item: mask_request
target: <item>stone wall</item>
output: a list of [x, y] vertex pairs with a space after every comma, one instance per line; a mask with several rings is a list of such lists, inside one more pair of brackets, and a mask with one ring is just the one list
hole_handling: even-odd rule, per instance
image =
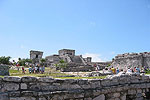
[[149, 97], [150, 80], [149, 76], [143, 76], [132, 74], [134, 75], [128, 75], [124, 74], [126, 75], [116, 76], [109, 76], [108, 78], [104, 79], [76, 79], [78, 80], [70, 79], [60, 79], [46, 78], [26, 77], [21, 77], [23, 78], [17, 77], [8, 77], [0, 78], [0, 100], [147, 100], [145, 99], [150, 100]]
[[150, 67], [150, 52], [146, 52], [142, 53], [129, 53], [118, 55], [113, 59], [113, 61], [112, 66], [115, 67], [122, 68], [123, 69], [127, 67], [140, 67], [140, 68], [145, 66], [146, 67]]
[[9, 75], [9, 66], [5, 65], [0, 65], [0, 75], [4, 76], [5, 75]]

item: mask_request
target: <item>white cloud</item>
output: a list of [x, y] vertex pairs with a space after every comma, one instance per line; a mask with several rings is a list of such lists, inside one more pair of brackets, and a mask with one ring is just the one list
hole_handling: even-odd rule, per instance
[[11, 57], [10, 62], [13, 62], [14, 59], [16, 63], [17, 61], [18, 63], [18, 58], [12, 58]]
[[102, 56], [99, 54], [90, 53], [86, 53], [82, 55], [84, 58], [88, 57], [92, 57], [92, 62], [103, 62], [103, 61], [100, 57]]

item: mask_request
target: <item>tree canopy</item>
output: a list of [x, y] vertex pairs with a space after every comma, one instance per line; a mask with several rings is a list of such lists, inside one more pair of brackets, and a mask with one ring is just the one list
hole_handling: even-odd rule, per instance
[[0, 64], [10, 64], [10, 62], [9, 61], [11, 57], [9, 56], [7, 57], [3, 56], [1, 57], [0, 58]]

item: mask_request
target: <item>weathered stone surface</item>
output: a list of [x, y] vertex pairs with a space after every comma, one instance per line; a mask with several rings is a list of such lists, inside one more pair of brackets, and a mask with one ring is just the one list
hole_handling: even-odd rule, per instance
[[120, 97], [120, 93], [114, 93], [113, 96], [117, 98]]
[[3, 88], [4, 88], [5, 91], [12, 91], [19, 90], [19, 84], [15, 83], [5, 83]]
[[94, 98], [93, 100], [105, 100], [105, 95], [103, 94], [101, 95], [100, 95]]
[[21, 83], [21, 89], [27, 89], [27, 84], [25, 83]]
[[[11, 96], [10, 100], [36, 100], [36, 98], [32, 97], [14, 97], [16, 98], [12, 97]], [[5, 100], [5, 99], [4, 98], [4, 100]]]
[[5, 76], [5, 75], [9, 75], [9, 66], [1, 64], [0, 65], [0, 75]]
[[52, 78], [44, 77], [46, 78], [39, 78], [38, 81], [41, 82], [51, 82], [49, 83], [56, 81]]
[[[105, 79], [94, 79], [84, 80], [56, 79], [51, 79], [53, 80], [47, 78], [41, 79], [37, 81], [37, 78], [30, 77], [24, 78], [26, 77], [21, 78], [20, 82], [18, 78], [14, 78], [5, 77], [0, 83], [0, 98], [4, 98], [4, 100], [8, 98], [10, 98], [10, 100], [37, 100], [35, 99], [42, 100], [77, 100], [92, 100], [90, 99], [97, 100], [124, 100], [128, 99], [135, 100], [139, 100], [144, 97], [148, 96], [149, 92], [149, 88], [148, 86], [150, 85], [146, 79], [149, 79], [146, 77], [144, 81], [144, 76], [137, 75], [131, 74], [133, 75], [128, 75], [124, 74], [126, 75], [116, 76], [110, 76], [109, 78]], [[134, 77], [134, 79], [138, 79], [139, 81], [135, 83], [127, 82], [130, 77]], [[120, 79], [122, 80], [122, 84], [120, 84]], [[117, 85], [117, 81], [119, 82], [119, 85]], [[4, 95], [2, 97], [2, 94], [6, 94]], [[142, 81], [140, 80], [143, 79]]]
[[12, 82], [21, 82], [21, 78], [16, 76], [17, 77], [13, 76], [6, 76], [2, 79], [5, 81]]
[[36, 79], [38, 78], [29, 76], [25, 76], [21, 78], [21, 81], [24, 82], [36, 82], [38, 80]]
[[122, 100], [126, 100], [126, 95], [123, 95], [119, 98]]
[[128, 90], [128, 94], [136, 94], [136, 90]]

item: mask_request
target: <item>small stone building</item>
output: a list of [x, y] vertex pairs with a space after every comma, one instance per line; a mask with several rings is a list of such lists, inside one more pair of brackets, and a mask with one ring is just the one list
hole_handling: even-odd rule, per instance
[[32, 61], [32, 63], [36, 64], [40, 63], [41, 58], [42, 60], [43, 52], [39, 51], [37, 51], [31, 50], [30, 53], [30, 58]]

